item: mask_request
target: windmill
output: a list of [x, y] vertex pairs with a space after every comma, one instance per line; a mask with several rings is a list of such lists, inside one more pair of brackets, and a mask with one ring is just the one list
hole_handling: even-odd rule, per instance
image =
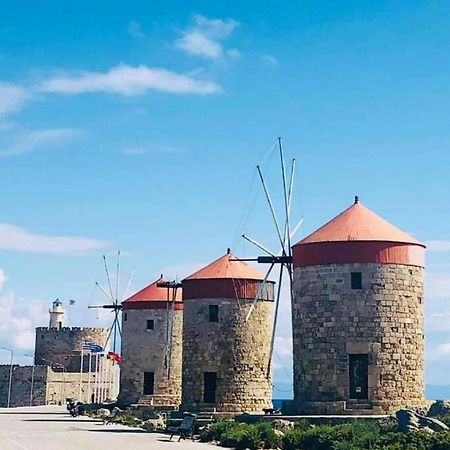
[[[292, 259], [291, 240], [303, 223], [303, 218], [291, 229], [291, 211], [295, 172], [295, 159], [291, 160], [289, 178], [287, 178], [283, 148], [280, 136], [278, 139], [278, 145], [283, 193], [283, 209], [282, 213], [283, 221], [280, 227], [280, 222], [266, 182], [260, 166], [256, 166], [259, 177], [271, 215], [276, 232], [276, 236], [280, 244], [280, 248], [278, 252], [273, 252], [256, 240], [244, 234], [241, 236], [246, 240], [265, 253], [265, 255], [254, 258], [247, 258], [246, 261], [254, 261], [264, 264], [270, 264], [263, 281], [261, 284], [260, 292], [275, 266], [279, 265], [279, 270], [277, 291], [275, 301], [275, 310], [271, 336], [270, 346], [269, 361], [267, 371], [267, 376], [270, 377], [272, 360], [281, 294], [283, 275], [286, 271], [288, 277], [290, 297], [292, 299], [293, 266]], [[247, 314], [245, 321], [249, 320], [260, 296], [258, 292]]]
[[117, 355], [118, 338], [123, 336], [120, 323], [120, 314], [122, 307], [122, 302], [126, 297], [135, 272], [133, 271], [130, 276], [127, 285], [122, 297], [119, 299], [120, 262], [120, 249], [117, 253], [115, 283], [114, 290], [112, 284], [106, 256], [103, 254], [103, 261], [106, 277], [108, 287], [108, 291], [101, 286], [98, 282], [94, 282], [96, 286], [110, 302], [108, 304], [87, 306], [91, 309], [109, 309], [114, 313], [114, 317], [109, 329], [106, 341], [104, 347], [106, 348], [112, 337], [112, 351]]

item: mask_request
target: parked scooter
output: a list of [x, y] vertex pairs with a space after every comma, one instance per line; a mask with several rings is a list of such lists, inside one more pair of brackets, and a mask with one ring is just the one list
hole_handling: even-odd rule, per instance
[[66, 399], [66, 407], [72, 417], [76, 417], [79, 415], [83, 415], [84, 413], [84, 406], [81, 402], [77, 402], [73, 399]]

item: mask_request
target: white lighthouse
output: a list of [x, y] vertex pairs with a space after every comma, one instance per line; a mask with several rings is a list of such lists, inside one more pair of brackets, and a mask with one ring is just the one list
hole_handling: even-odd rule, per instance
[[55, 328], [60, 329], [63, 327], [64, 311], [62, 307], [62, 302], [58, 299], [57, 299], [53, 302], [53, 306], [52, 310], [49, 310], [50, 317], [49, 328]]

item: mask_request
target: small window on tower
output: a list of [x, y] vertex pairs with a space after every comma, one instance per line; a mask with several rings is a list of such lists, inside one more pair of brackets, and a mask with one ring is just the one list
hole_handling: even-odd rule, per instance
[[127, 321], [127, 313], [124, 313], [124, 321]]
[[362, 273], [360, 272], [352, 272], [351, 275], [351, 289], [362, 289]]
[[218, 305], [209, 305], [209, 322], [218, 322], [219, 320], [219, 309]]
[[146, 329], [149, 330], [153, 330], [154, 328], [154, 321], [152, 318], [151, 320], [147, 320], [147, 325]]

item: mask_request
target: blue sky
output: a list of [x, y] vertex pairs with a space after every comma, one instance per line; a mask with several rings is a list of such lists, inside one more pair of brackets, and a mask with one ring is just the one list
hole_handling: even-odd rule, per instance
[[[162, 272], [181, 277], [223, 254], [230, 245], [238, 255], [249, 256], [256, 253], [238, 237], [244, 231], [275, 249], [276, 236], [255, 175], [255, 166], [282, 135], [287, 156], [297, 158], [298, 169], [293, 217], [306, 219], [297, 238], [309, 233], [349, 205], [357, 193], [363, 204], [431, 246], [427, 256], [427, 382], [444, 385], [450, 365], [450, 296], [449, 175], [450, 57], [450, 5], [443, 1], [377, 1], [225, 2], [137, 1], [19, 2], [0, 0], [0, 188], [2, 195], [0, 226], [1, 309], [0, 343], [28, 354], [33, 348], [33, 326], [47, 323], [46, 309], [53, 298], [76, 299], [70, 317], [71, 325], [106, 323], [86, 306], [103, 298], [93, 290], [94, 281], [104, 282], [101, 254], [112, 257], [118, 248], [123, 252], [121, 286], [135, 268], [131, 290], [138, 290]], [[278, 343], [279, 360], [289, 373], [289, 309], [285, 297]], [[280, 204], [280, 193], [276, 161], [270, 153], [262, 165], [275, 199]], [[286, 371], [278, 363], [276, 379], [286, 378]], [[0, 352], [0, 361], [7, 361], [7, 352]]]

